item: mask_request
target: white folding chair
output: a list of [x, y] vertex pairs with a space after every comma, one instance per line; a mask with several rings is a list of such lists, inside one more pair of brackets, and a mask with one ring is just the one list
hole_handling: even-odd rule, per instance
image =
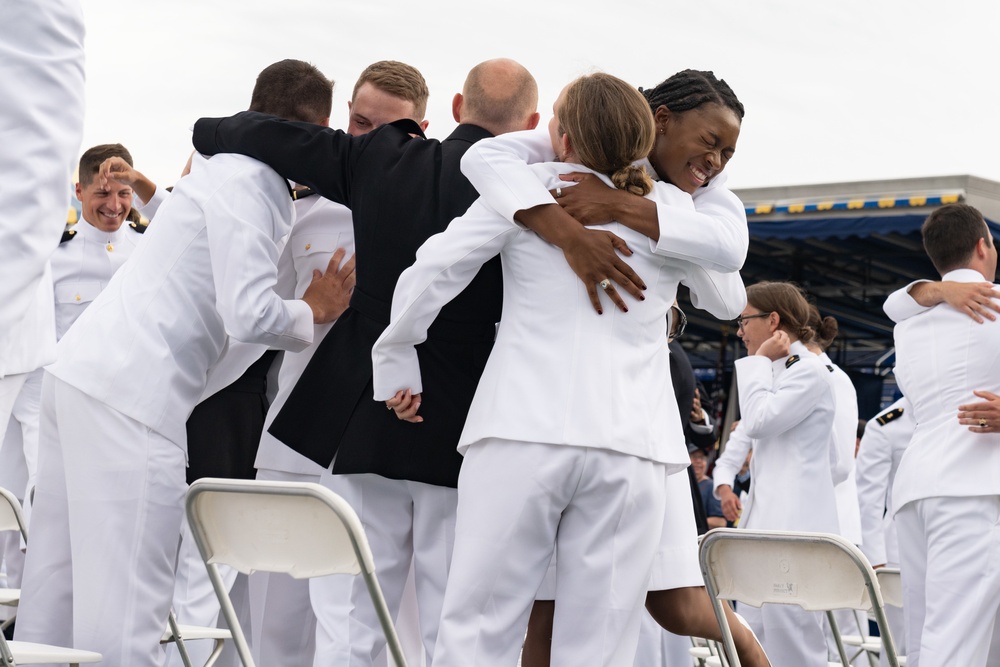
[[[876, 570], [876, 574], [883, 598], [884, 604], [903, 609], [903, 596], [900, 570], [897, 568], [890, 568], [884, 567]], [[901, 666], [906, 666], [906, 655], [898, 655], [898, 661]]]
[[387, 640], [389, 652], [399, 667], [406, 667], [406, 662], [381, 589], [376, 578], [374, 560], [360, 521], [346, 501], [321, 485], [309, 483], [247, 481], [204, 478], [191, 485], [187, 494], [186, 507], [189, 524], [213, 585], [242, 663], [247, 667], [255, 665], [217, 565], [223, 563], [246, 574], [258, 571], [285, 573], [299, 579], [342, 573], [361, 575], [364, 579]]
[[231, 632], [225, 628], [184, 625], [178, 623], [173, 610], [171, 610], [168, 617], [167, 626], [160, 640], [160, 644], [174, 643], [177, 649], [183, 665], [187, 667], [194, 667], [184, 642], [196, 640], [212, 640], [215, 644], [203, 667], [212, 667], [221, 655], [224, 645], [224, 641], [232, 638]]
[[837, 609], [857, 609], [873, 612], [879, 627], [889, 666], [895, 667], [899, 664], [888, 626], [878, 582], [874, 570], [857, 547], [837, 535], [818, 533], [802, 533], [719, 528], [704, 535], [699, 553], [702, 572], [723, 636], [723, 645], [732, 667], [740, 667], [731, 632], [723, 611], [723, 600], [736, 600], [757, 607], [765, 603], [797, 605], [808, 611], [826, 611], [844, 667], [850, 665], [832, 610]]
[[[7, 641], [1, 629], [7, 628], [13, 617], [0, 627], [0, 664], [6, 666], [45, 664], [50, 663], [75, 665], [99, 662], [102, 658], [101, 654], [95, 652], [72, 649], [21, 641]], [[27, 542], [27, 532], [19, 501], [10, 491], [0, 488], [0, 531], [19, 531], [23, 539]], [[16, 606], [20, 599], [20, 589], [0, 589], [0, 603], [9, 606]]]

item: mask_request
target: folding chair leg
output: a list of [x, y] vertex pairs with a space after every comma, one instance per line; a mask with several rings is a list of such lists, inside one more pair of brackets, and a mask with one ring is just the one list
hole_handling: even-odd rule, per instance
[[367, 587], [381, 625], [386, 636], [388, 649], [398, 667], [407, 667], [407, 663], [401, 647], [400, 641], [392, 621], [385, 599], [376, 579], [362, 572]]
[[826, 611], [827, 618], [831, 628], [838, 650], [843, 667], [851, 667], [851, 662], [847, 655], [845, 647], [843, 643], [840, 631], [832, 611]]
[[256, 667], [234, 608], [229, 598], [228, 588], [220, 576], [217, 568], [214, 564], [210, 565], [206, 564], [208, 575], [219, 600], [223, 616], [231, 633], [233, 642], [242, 665], [246, 667]]
[[203, 667], [213, 667], [213, 666], [221, 655], [224, 645], [224, 639], [216, 639], [214, 642], [214, 646], [212, 652]]
[[174, 643], [178, 651], [184, 667], [193, 667], [190, 657], [188, 653], [179, 628], [176, 617], [172, 609], [168, 616], [168, 624], [174, 639]]

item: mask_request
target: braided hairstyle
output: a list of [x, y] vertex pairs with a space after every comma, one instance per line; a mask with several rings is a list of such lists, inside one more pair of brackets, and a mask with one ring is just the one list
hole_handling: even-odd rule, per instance
[[666, 106], [672, 113], [679, 113], [698, 108], [709, 103], [717, 103], [734, 111], [739, 118], [743, 120], [745, 113], [744, 107], [728, 84], [723, 80], [716, 78], [713, 72], [687, 69], [675, 74], [651, 89], [639, 89], [646, 99], [654, 113], [661, 106]]

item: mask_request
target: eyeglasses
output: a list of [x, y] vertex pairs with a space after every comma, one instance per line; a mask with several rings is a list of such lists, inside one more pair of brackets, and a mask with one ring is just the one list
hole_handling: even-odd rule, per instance
[[747, 320], [767, 317], [774, 311], [769, 311], [753, 315], [746, 316], [742, 315], [738, 317], [734, 320], [739, 330], [744, 330], [744, 322]]

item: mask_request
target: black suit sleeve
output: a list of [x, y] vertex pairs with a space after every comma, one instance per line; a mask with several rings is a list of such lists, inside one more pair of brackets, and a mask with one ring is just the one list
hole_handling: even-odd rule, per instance
[[313, 189], [326, 198], [350, 207], [350, 190], [353, 165], [364, 144], [365, 137], [352, 137], [344, 132], [309, 123], [288, 121], [269, 115], [253, 112], [243, 112], [228, 118], [202, 118], [194, 126], [193, 142], [196, 150], [206, 156], [221, 153], [239, 153], [256, 159], [267, 164], [283, 177]]

